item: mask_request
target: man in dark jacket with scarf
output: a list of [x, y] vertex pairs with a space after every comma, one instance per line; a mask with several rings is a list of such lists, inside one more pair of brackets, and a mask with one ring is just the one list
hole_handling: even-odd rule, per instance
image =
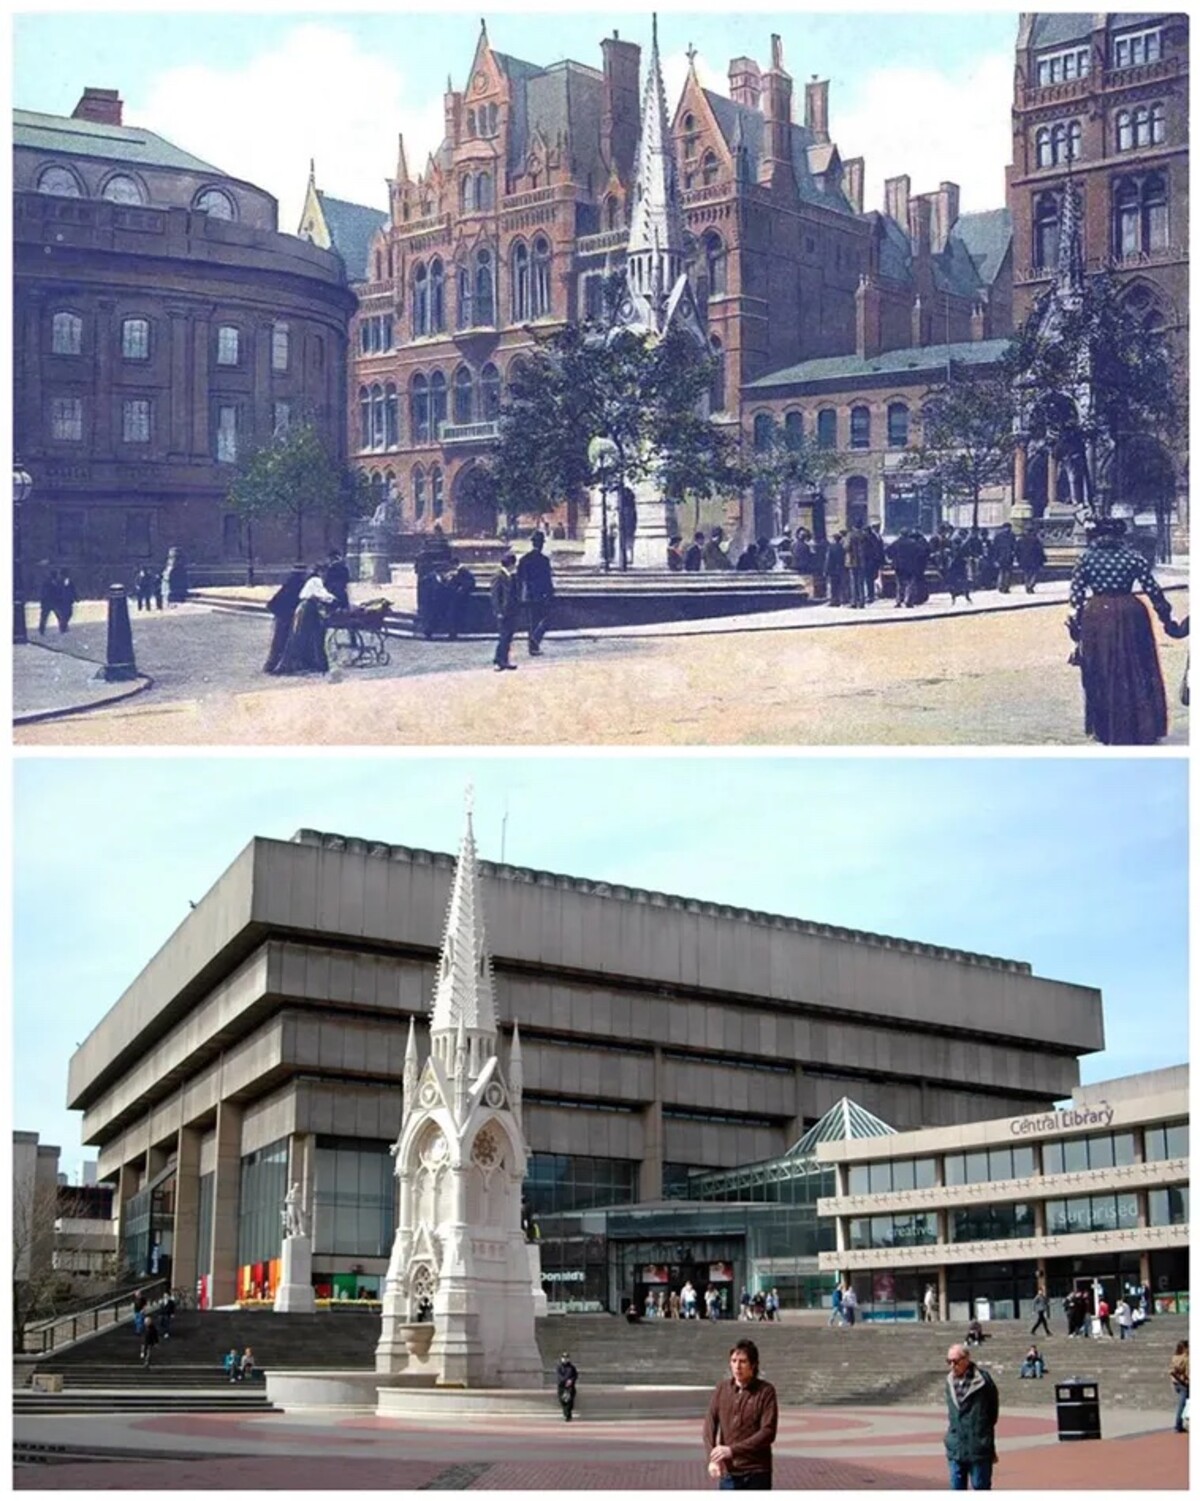
[[948, 1425], [945, 1441], [951, 1490], [991, 1490], [992, 1469], [996, 1463], [995, 1430], [999, 1413], [999, 1394], [992, 1377], [972, 1362], [970, 1353], [963, 1344], [954, 1344], [947, 1351], [947, 1374], [946, 1393]]
[[568, 1353], [564, 1352], [556, 1369], [557, 1393], [565, 1421], [570, 1422], [572, 1419], [577, 1390], [578, 1372]]

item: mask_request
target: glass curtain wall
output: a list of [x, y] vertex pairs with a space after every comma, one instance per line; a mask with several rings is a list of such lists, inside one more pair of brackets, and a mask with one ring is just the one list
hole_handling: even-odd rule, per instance
[[313, 1249], [316, 1254], [351, 1256], [388, 1257], [392, 1248], [396, 1217], [394, 1162], [386, 1143], [319, 1137], [315, 1155], [316, 1177], [313, 1208]]
[[279, 1257], [282, 1243], [281, 1210], [287, 1190], [288, 1143], [285, 1137], [241, 1158], [237, 1239], [239, 1266], [268, 1262]]

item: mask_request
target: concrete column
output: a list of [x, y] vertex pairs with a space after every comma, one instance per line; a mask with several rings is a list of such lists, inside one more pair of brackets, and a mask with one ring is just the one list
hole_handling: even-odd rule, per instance
[[170, 1158], [170, 1147], [163, 1145], [154, 1146], [148, 1144], [146, 1154], [145, 1183], [152, 1182], [168, 1165]]
[[189, 1294], [194, 1292], [197, 1276], [197, 1239], [199, 1223], [199, 1171], [201, 1131], [181, 1125], [177, 1135], [175, 1209], [172, 1251], [172, 1285]]
[[118, 1171], [115, 1197], [118, 1223], [118, 1260], [123, 1266], [125, 1245], [127, 1210], [129, 1202], [138, 1191], [140, 1183], [140, 1175], [138, 1170], [132, 1163], [124, 1163]]
[[946, 1266], [942, 1263], [937, 1270], [937, 1289], [939, 1316], [941, 1322], [949, 1322], [948, 1293], [948, 1275]]
[[1046, 1234], [1046, 1219], [1045, 1200], [1037, 1199], [1033, 1202], [1034, 1214], [1034, 1236], [1042, 1239]]
[[240, 1172], [242, 1109], [229, 1101], [223, 1100], [218, 1104], [216, 1128], [216, 1157], [211, 1257], [212, 1277], [212, 1305], [217, 1306], [235, 1301], [237, 1292], [237, 1239]]
[[836, 1238], [836, 1249], [839, 1255], [846, 1252], [848, 1245], [848, 1221], [846, 1216], [839, 1214], [835, 1216]]
[[663, 1159], [664, 1141], [662, 1107], [664, 1073], [661, 1048], [655, 1047], [654, 1055], [653, 1099], [644, 1109], [645, 1144], [639, 1185], [638, 1198], [645, 1200], [657, 1200], [663, 1196]]
[[209, 366], [211, 356], [212, 322], [210, 313], [195, 317], [192, 326], [192, 377], [189, 390], [184, 393], [185, 408], [191, 412], [190, 452], [193, 457], [213, 457], [212, 415], [210, 411]]

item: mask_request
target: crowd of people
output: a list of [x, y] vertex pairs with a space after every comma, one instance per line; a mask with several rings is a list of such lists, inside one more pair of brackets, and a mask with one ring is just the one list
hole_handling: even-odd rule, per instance
[[672, 572], [722, 571], [755, 572], [790, 570], [811, 580], [812, 593], [824, 596], [830, 607], [864, 608], [876, 600], [884, 567], [890, 564], [896, 578], [895, 607], [912, 607], [927, 601], [929, 570], [944, 583], [954, 603], [961, 597], [970, 602], [972, 589], [1009, 593], [1018, 569], [1026, 591], [1034, 593], [1046, 561], [1045, 547], [1035, 528], [1016, 533], [1009, 522], [994, 530], [956, 528], [944, 523], [929, 537], [915, 528], [906, 528], [886, 543], [879, 523], [854, 522], [821, 539], [805, 528], [786, 530], [774, 541], [765, 536], [750, 541], [734, 559], [720, 527], [696, 532], [688, 545], [679, 534], [669, 538], [667, 565]]
[[325, 674], [329, 669], [325, 640], [330, 612], [349, 609], [349, 569], [340, 552], [333, 550], [325, 563], [318, 563], [307, 569], [297, 565], [266, 605], [274, 619], [274, 626], [264, 672], [275, 675]]

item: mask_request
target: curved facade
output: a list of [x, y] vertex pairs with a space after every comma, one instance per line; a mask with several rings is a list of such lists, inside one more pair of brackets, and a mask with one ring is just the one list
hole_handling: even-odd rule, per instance
[[[35, 484], [21, 520], [27, 591], [45, 561], [66, 566], [85, 592], [126, 581], [142, 563], [161, 564], [169, 546], [179, 546], [199, 579], [244, 568], [245, 536], [225, 500], [237, 459], [290, 421], [311, 416], [336, 459], [345, 458], [346, 331], [353, 304], [339, 256], [279, 233], [273, 197], [202, 162], [149, 132], [121, 124], [121, 102], [109, 91], [88, 90], [73, 118], [14, 112], [14, 446]], [[271, 528], [255, 529], [255, 558], [290, 559], [291, 538]]]

